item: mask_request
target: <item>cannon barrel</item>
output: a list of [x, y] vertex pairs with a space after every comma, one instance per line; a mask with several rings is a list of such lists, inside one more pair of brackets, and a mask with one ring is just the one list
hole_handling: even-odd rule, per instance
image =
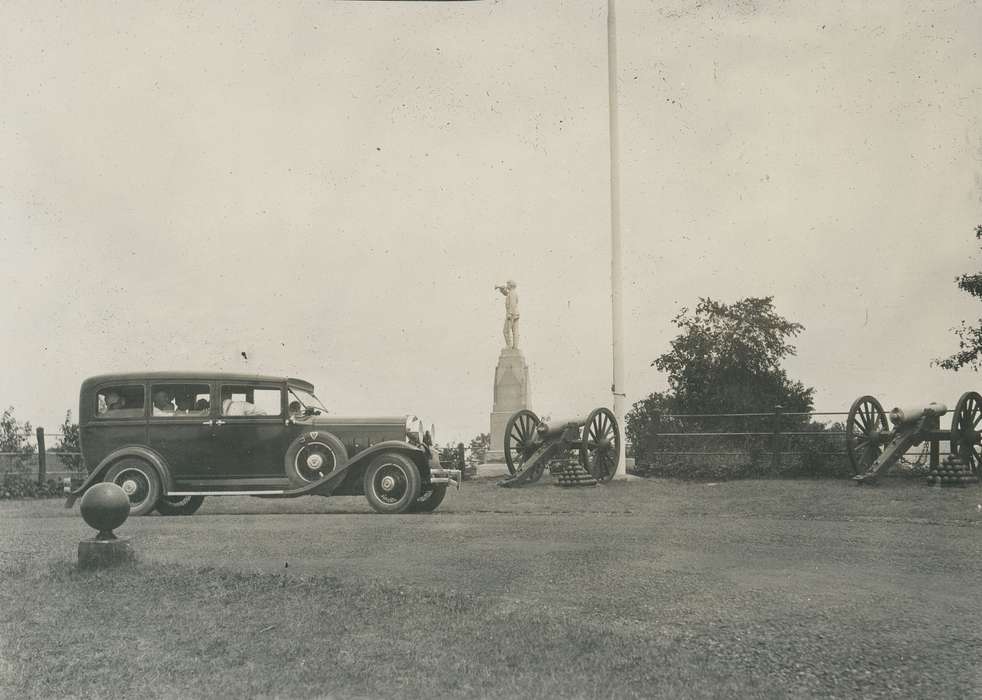
[[948, 408], [944, 404], [933, 402], [924, 406], [906, 407], [896, 407], [891, 410], [889, 414], [889, 418], [892, 424], [897, 426], [910, 423], [915, 422], [926, 416], [937, 417], [943, 416], [948, 412]]
[[555, 437], [560, 435], [570, 428], [580, 429], [586, 421], [586, 417], [580, 417], [578, 418], [550, 419], [551, 420], [541, 422], [536, 428], [539, 433], [544, 436], [551, 436]]

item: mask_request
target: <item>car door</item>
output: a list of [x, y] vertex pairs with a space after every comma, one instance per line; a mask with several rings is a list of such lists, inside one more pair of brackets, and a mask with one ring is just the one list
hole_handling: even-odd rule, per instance
[[220, 476], [219, 472], [221, 452], [213, 437], [213, 419], [215, 415], [212, 384], [206, 381], [159, 381], [150, 385], [149, 443], [166, 461], [175, 479], [180, 480], [216, 478]]
[[243, 480], [243, 486], [257, 484], [272, 478], [285, 478], [284, 459], [288, 440], [285, 404], [285, 385], [257, 382], [227, 382], [220, 384], [218, 412], [214, 434], [216, 443], [221, 455], [222, 470], [231, 478]]

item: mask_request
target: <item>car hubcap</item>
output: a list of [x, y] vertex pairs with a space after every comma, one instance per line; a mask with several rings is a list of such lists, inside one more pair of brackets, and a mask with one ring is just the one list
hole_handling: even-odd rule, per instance
[[300, 478], [307, 482], [319, 481], [333, 471], [336, 465], [336, 459], [334, 453], [328, 445], [320, 442], [306, 444], [298, 453], [295, 462], [295, 471]]
[[389, 463], [382, 466], [376, 473], [373, 480], [373, 490], [380, 501], [387, 504], [396, 504], [404, 498], [409, 488], [409, 482], [406, 474], [398, 465]]
[[141, 505], [150, 496], [150, 482], [148, 476], [140, 471], [131, 469], [120, 473], [115, 479], [115, 483], [121, 487], [129, 499], [131, 506], [135, 507]]

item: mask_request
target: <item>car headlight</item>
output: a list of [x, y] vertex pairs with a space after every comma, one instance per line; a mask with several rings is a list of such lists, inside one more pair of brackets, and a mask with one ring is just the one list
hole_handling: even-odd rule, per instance
[[407, 441], [416, 445], [420, 444], [423, 433], [423, 425], [421, 420], [415, 416], [407, 416], [405, 429]]

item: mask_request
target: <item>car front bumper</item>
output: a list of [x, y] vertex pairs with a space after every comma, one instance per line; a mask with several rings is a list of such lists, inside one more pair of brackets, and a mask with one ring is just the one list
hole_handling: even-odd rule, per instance
[[435, 484], [452, 484], [459, 490], [462, 479], [462, 474], [461, 470], [440, 468], [430, 468], [430, 483]]

